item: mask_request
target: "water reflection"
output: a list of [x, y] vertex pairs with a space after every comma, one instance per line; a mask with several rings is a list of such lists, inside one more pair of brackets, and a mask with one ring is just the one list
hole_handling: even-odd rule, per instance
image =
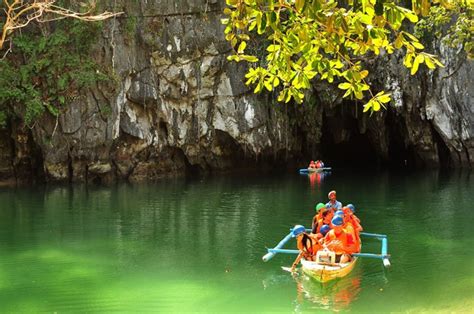
[[297, 294], [295, 302], [296, 303], [295, 312], [300, 312], [311, 309], [322, 309], [336, 312], [349, 309], [352, 302], [356, 300], [361, 290], [361, 271], [359, 267], [356, 267], [351, 274], [343, 278], [338, 279], [325, 283], [321, 283], [309, 277], [301, 272], [294, 274], [293, 277], [296, 283], [296, 288]]
[[308, 178], [310, 182], [310, 185], [312, 189], [316, 188], [317, 185], [318, 189], [321, 188], [321, 185], [325, 179], [327, 177], [332, 173], [328, 171], [322, 171], [324, 172], [315, 173], [311, 173], [307, 174]]

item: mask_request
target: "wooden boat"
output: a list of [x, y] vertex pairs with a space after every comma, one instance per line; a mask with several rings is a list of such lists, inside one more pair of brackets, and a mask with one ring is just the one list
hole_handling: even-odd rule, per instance
[[[373, 233], [361, 232], [360, 235], [366, 237], [379, 239], [382, 243], [381, 248], [381, 254], [367, 253], [353, 253], [351, 261], [347, 263], [334, 263], [335, 259], [335, 253], [324, 250], [317, 251], [316, 260], [320, 262], [312, 261], [308, 261], [304, 259], [300, 260], [303, 272], [321, 282], [325, 282], [348, 275], [354, 268], [357, 261], [358, 257], [381, 259], [385, 267], [389, 267], [390, 265], [388, 250], [388, 240], [386, 235]], [[267, 252], [261, 259], [266, 262], [273, 258], [277, 253], [292, 254], [300, 254], [300, 250], [286, 249], [281, 248], [291, 239], [294, 238], [304, 230], [311, 233], [311, 229], [305, 229], [302, 225], [297, 225], [290, 229], [290, 233], [283, 238], [274, 248], [267, 248]]]
[[322, 283], [329, 281], [334, 279], [343, 277], [349, 274], [353, 269], [357, 261], [357, 257], [353, 257], [350, 262], [346, 263], [339, 263], [330, 265], [328, 264], [323, 264], [313, 261], [308, 261], [304, 259], [301, 260], [302, 268], [304, 273]]

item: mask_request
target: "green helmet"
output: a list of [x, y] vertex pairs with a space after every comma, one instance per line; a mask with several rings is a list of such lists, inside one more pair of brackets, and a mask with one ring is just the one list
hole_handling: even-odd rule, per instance
[[322, 203], [318, 203], [315, 208], [317, 212], [322, 208], [326, 207], [324, 206], [326, 205]]

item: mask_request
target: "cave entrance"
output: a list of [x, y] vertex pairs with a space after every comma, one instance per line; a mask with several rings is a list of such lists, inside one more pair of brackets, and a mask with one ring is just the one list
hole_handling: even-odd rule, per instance
[[420, 162], [416, 155], [414, 147], [406, 144], [406, 139], [408, 136], [406, 133], [406, 127], [402, 123], [400, 119], [396, 117], [395, 113], [388, 111], [387, 122], [388, 129], [389, 133], [388, 150], [388, 158], [387, 162], [389, 167], [394, 169], [411, 168], [415, 168]]
[[370, 132], [369, 128], [364, 134], [360, 134], [357, 118], [348, 115], [340, 116], [329, 116], [323, 115], [323, 121], [321, 141], [321, 150], [323, 160], [327, 166], [342, 167], [366, 167], [373, 168], [379, 164], [379, 160], [378, 155], [370, 140]]

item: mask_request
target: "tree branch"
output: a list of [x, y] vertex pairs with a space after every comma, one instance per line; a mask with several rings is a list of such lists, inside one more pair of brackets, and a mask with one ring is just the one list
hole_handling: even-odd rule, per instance
[[91, 14], [95, 7], [95, 2], [92, 2], [88, 7], [86, 12], [81, 13], [55, 5], [56, 0], [35, 0], [31, 1], [17, 0], [3, 0], [5, 19], [0, 38], [0, 50], [2, 50], [5, 42], [9, 40], [15, 30], [25, 27], [31, 22], [38, 22], [42, 23], [65, 18], [73, 18], [85, 21], [98, 21], [105, 20], [118, 15], [123, 14], [123, 12], [119, 12], [115, 13], [106, 11], [99, 14]]

